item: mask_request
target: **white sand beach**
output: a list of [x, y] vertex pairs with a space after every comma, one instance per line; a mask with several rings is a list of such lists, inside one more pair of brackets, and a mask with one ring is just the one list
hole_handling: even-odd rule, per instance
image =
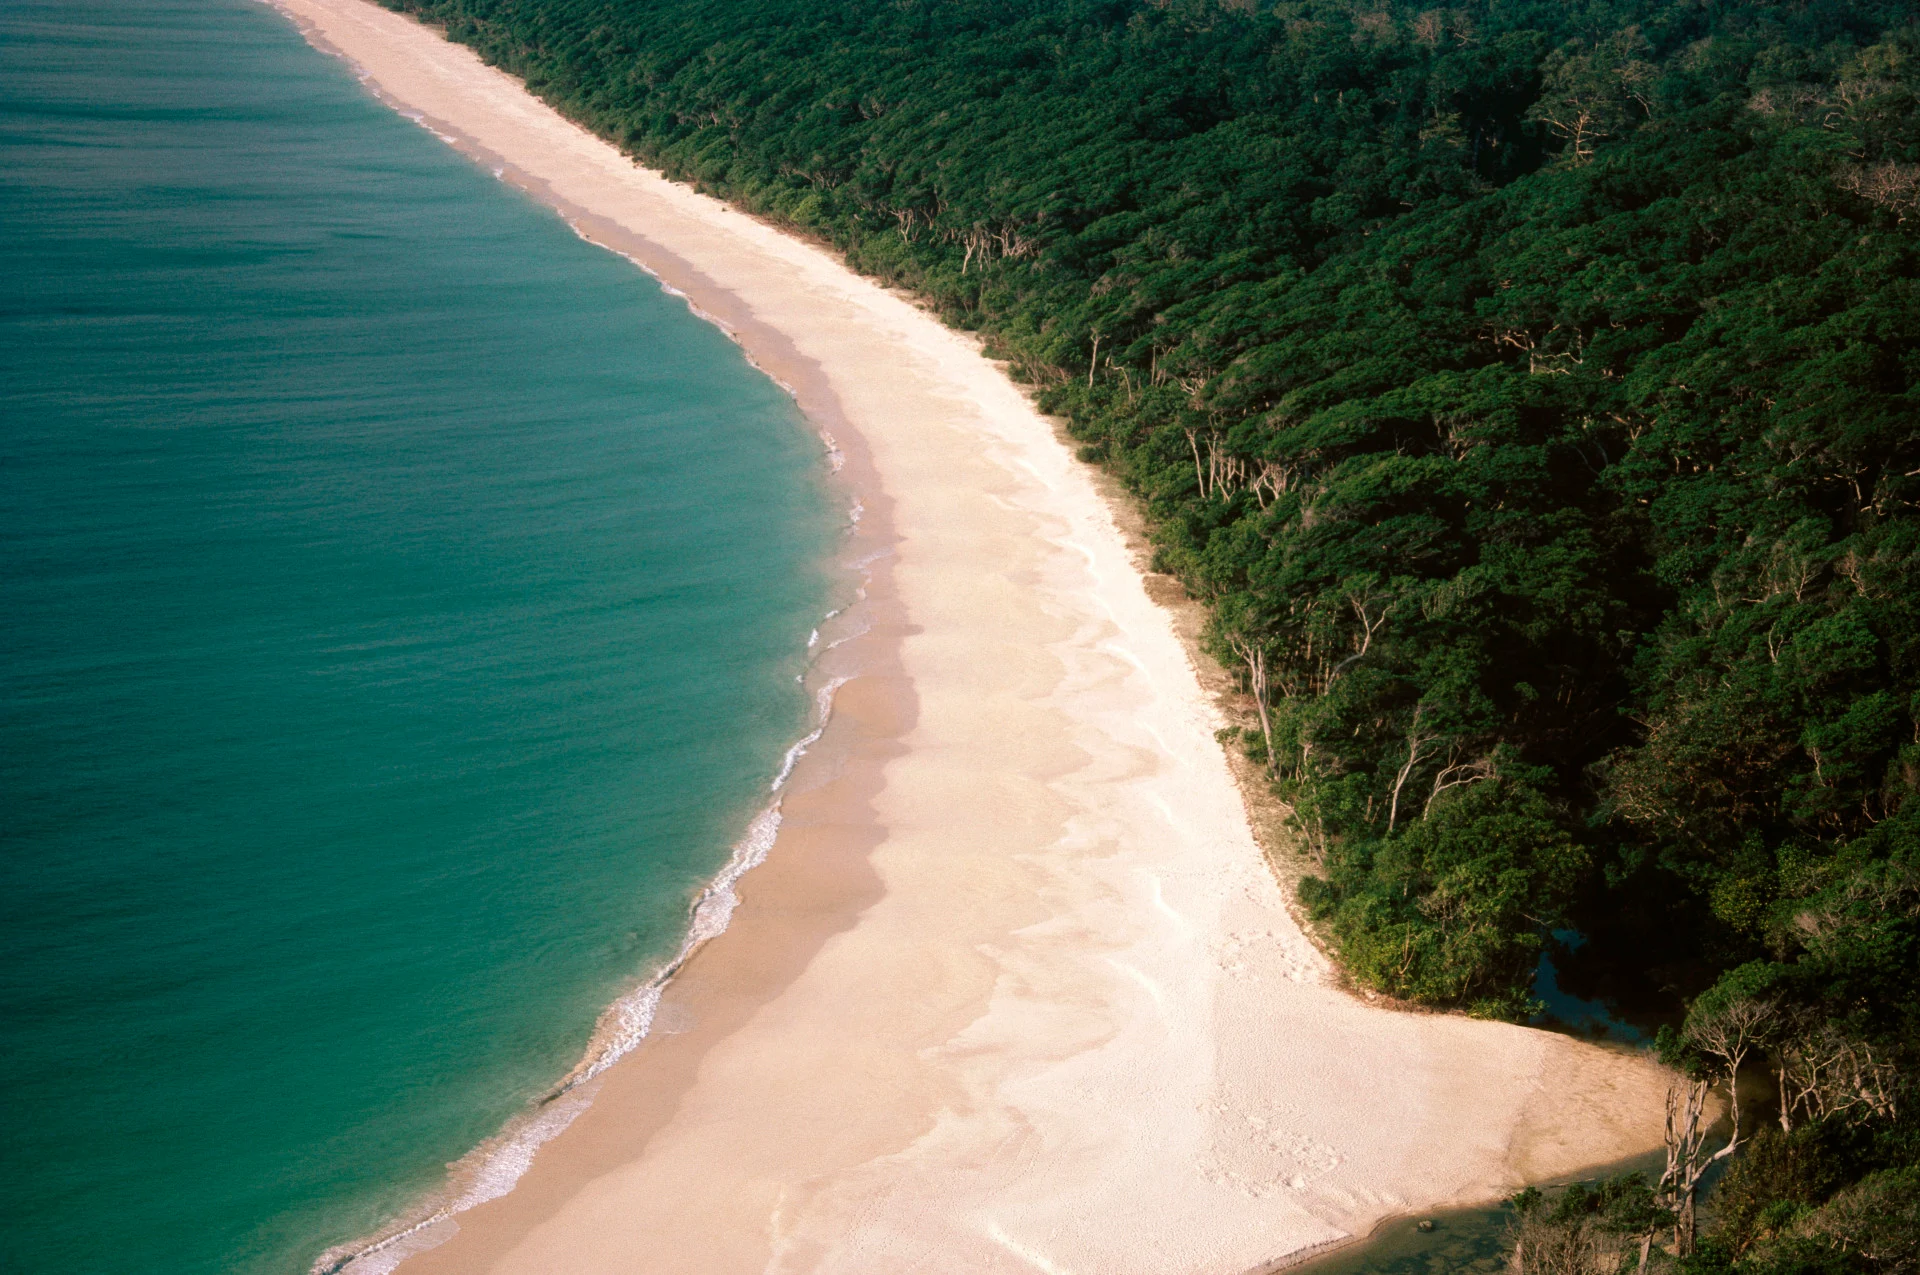
[[845, 684], [828, 735], [796, 771], [769, 861], [745, 879], [731, 930], [702, 949], [666, 993], [655, 1034], [600, 1079], [592, 1107], [540, 1151], [515, 1190], [431, 1229], [403, 1273], [1043, 1272], [1053, 1275], [1242, 1275], [1363, 1234], [1384, 1216], [1471, 1201], [1659, 1146], [1664, 1075], [1648, 1061], [1520, 1027], [1374, 1007], [1346, 992], [1290, 915], [1213, 732], [1224, 724], [1094, 480], [1022, 394], [970, 341], [821, 250], [647, 171], [559, 116], [467, 50], [365, 0], [276, 0], [320, 45], [351, 60], [379, 92], [556, 205], [588, 233], [638, 258], [727, 327], [848, 453], [843, 476], [866, 510], [858, 544], [875, 553], [867, 632], [846, 647]]

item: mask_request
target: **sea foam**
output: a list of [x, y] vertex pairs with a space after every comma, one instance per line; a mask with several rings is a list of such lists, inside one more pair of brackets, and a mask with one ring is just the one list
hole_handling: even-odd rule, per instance
[[686, 933], [677, 951], [646, 980], [603, 1010], [584, 1056], [566, 1076], [498, 1134], [450, 1166], [447, 1185], [382, 1235], [329, 1249], [312, 1264], [311, 1275], [387, 1275], [409, 1256], [439, 1244], [454, 1216], [509, 1193], [531, 1165], [538, 1148], [564, 1131], [590, 1105], [591, 1093], [583, 1088], [645, 1040], [653, 1028], [661, 996], [671, 980], [702, 945], [725, 932], [740, 901], [736, 887], [743, 876], [766, 860], [782, 823], [780, 792], [809, 748], [820, 739], [831, 717], [834, 695], [850, 679], [835, 675], [815, 692], [815, 726], [788, 749], [770, 787], [775, 795], [734, 844], [727, 862], [692, 902]]

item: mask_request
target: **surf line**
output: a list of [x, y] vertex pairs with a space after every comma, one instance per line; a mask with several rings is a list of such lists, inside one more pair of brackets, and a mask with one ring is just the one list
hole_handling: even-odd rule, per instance
[[[674, 955], [634, 989], [614, 1001], [601, 1014], [579, 1063], [493, 1136], [449, 1166], [447, 1182], [370, 1239], [358, 1239], [328, 1248], [310, 1266], [310, 1275], [386, 1275], [408, 1257], [437, 1245], [444, 1236], [427, 1234], [460, 1213], [508, 1193], [526, 1171], [539, 1147], [565, 1130], [591, 1102], [582, 1088], [647, 1039], [666, 986], [705, 943], [725, 932], [740, 901], [735, 887], [744, 875], [765, 861], [781, 826], [781, 792], [802, 756], [821, 738], [831, 718], [834, 695], [850, 677], [833, 676], [817, 691], [814, 727], [786, 751], [769, 788], [773, 796], [733, 846], [727, 862], [690, 904], [686, 934]], [[315, 50], [344, 61], [368, 94], [491, 173], [494, 178], [551, 207], [574, 235], [633, 264], [667, 294], [683, 302], [692, 316], [716, 328], [741, 351], [748, 365], [798, 403], [798, 389], [755, 358], [737, 330], [664, 278], [654, 266], [630, 250], [604, 240], [544, 193], [541, 185], [461, 135], [388, 94], [361, 65], [330, 44], [305, 21], [269, 0], [264, 1], [290, 19]], [[822, 625], [866, 602], [874, 564], [891, 553], [881, 548], [839, 566], [858, 580], [851, 602], [826, 613]], [[842, 472], [846, 457], [832, 433], [809, 418], [833, 475]], [[822, 646], [816, 626], [806, 648], [814, 661], [871, 628], [866, 621]], [[843, 530], [850, 535], [859, 530], [866, 507], [858, 491], [850, 493]]]
[[387, 1275], [406, 1258], [439, 1242], [425, 1233], [470, 1208], [507, 1194], [530, 1166], [537, 1148], [563, 1132], [589, 1105], [589, 1096], [578, 1091], [647, 1039], [653, 1027], [660, 1000], [668, 984], [704, 944], [726, 931], [740, 900], [735, 887], [744, 875], [765, 861], [781, 826], [782, 792], [800, 758], [820, 739], [831, 719], [834, 695], [850, 678], [835, 675], [816, 692], [815, 727], [789, 748], [771, 785], [772, 798], [733, 845], [728, 861], [690, 904], [687, 931], [676, 953], [635, 989], [613, 1002], [601, 1015], [581, 1061], [502, 1130], [449, 1167], [449, 1183], [387, 1232], [327, 1249], [310, 1267], [310, 1275]]

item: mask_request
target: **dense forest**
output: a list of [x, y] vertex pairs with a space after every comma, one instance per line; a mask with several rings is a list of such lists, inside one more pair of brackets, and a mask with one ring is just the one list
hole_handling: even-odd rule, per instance
[[[1668, 1022], [1661, 1047], [1697, 1084], [1676, 1092], [1677, 1164], [1662, 1181], [1526, 1203], [1538, 1270], [1555, 1243], [1645, 1264], [1652, 1233], [1692, 1271], [1920, 1270], [1920, 1127], [1911, 1108], [1920, 1036], [1920, 29], [1914, 5], [1883, 0], [1468, 0], [1449, 8], [1351, 0], [392, 0], [447, 30], [643, 161], [838, 246], [858, 268], [915, 290], [986, 341], [1148, 509], [1160, 565], [1211, 606], [1214, 652], [1244, 675], [1250, 723], [1238, 739], [1286, 800], [1311, 871], [1301, 897], [1355, 980], [1395, 996], [1510, 1019], [1530, 1016], [1541, 954], [1554, 953], [1563, 983]], [[1690, 1124], [1706, 1084], [1732, 1082], [1748, 1107], [1713, 1216], [1694, 1243], [1693, 1186], [1716, 1154]]]

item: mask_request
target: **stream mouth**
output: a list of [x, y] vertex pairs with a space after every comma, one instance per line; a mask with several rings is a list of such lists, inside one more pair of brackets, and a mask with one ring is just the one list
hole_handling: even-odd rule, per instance
[[1506, 1235], [1514, 1210], [1504, 1205], [1489, 1208], [1450, 1210], [1394, 1218], [1380, 1224], [1368, 1237], [1328, 1255], [1286, 1269], [1286, 1275], [1499, 1275], [1509, 1269]]
[[1562, 929], [1551, 931], [1552, 941], [1540, 955], [1535, 974], [1533, 993], [1543, 1008], [1531, 1021], [1532, 1026], [1563, 1030], [1586, 1038], [1633, 1046], [1647, 1046], [1653, 1038], [1651, 1030], [1628, 1020], [1628, 1014], [1610, 999], [1586, 999], [1561, 987], [1561, 970], [1588, 941], [1578, 930]]
[[[1504, 1202], [1479, 1208], [1451, 1209], [1394, 1217], [1383, 1222], [1367, 1237], [1327, 1255], [1285, 1268], [1285, 1275], [1503, 1275], [1510, 1270], [1509, 1229], [1516, 1212]], [[1637, 1171], [1656, 1178], [1664, 1164], [1662, 1153], [1656, 1152], [1597, 1168], [1566, 1181], [1535, 1184], [1550, 1192], [1578, 1182], [1590, 1185]]]

